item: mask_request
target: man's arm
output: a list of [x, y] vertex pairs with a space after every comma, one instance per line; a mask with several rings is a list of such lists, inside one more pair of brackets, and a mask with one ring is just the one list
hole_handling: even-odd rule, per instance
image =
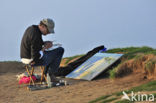
[[42, 48], [42, 44], [43, 44], [39, 37], [38, 37], [34, 34], [33, 36], [32, 34], [31, 47], [31, 56], [33, 60], [33, 62], [37, 63], [35, 62], [39, 61], [40, 56], [41, 56], [39, 52]]

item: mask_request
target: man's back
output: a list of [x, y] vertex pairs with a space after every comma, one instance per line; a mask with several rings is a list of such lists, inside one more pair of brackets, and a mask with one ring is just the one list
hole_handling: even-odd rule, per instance
[[31, 58], [35, 61], [37, 61], [38, 60], [40, 56], [39, 52], [42, 48], [43, 42], [42, 38], [42, 34], [37, 25], [33, 25], [29, 27], [28, 27], [25, 32], [22, 39], [20, 49], [20, 57], [23, 58], [31, 59]]

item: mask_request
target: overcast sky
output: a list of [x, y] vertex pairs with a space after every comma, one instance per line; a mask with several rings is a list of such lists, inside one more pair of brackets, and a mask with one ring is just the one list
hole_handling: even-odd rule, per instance
[[52, 18], [55, 22], [56, 25], [55, 30], [55, 34], [54, 34], [42, 39], [47, 40], [56, 40], [57, 43], [61, 43], [65, 49], [64, 57], [71, 56], [79, 54], [83, 54], [87, 52], [93, 48], [100, 45], [105, 45], [108, 49], [113, 48], [132, 46], [148, 46], [156, 48], [156, 0], [0, 0], [0, 36], [1, 34], [0, 41], [1, 46], [0, 57], [0, 61], [11, 60], [20, 60], [20, 43], [24, 32], [27, 27], [33, 24], [38, 24], [41, 19], [46, 18]]

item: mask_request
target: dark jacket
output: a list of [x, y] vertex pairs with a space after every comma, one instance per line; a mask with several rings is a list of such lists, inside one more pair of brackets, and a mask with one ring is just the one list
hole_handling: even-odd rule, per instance
[[38, 62], [40, 57], [41, 56], [39, 52], [42, 48], [42, 45], [44, 45], [44, 43], [42, 39], [42, 34], [37, 25], [33, 25], [29, 27], [28, 27], [25, 32], [22, 39], [20, 49], [20, 57], [22, 58], [26, 58], [31, 59], [32, 57], [33, 61]]

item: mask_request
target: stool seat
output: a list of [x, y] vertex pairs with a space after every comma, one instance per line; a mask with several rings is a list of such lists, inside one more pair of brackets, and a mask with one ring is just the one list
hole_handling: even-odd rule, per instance
[[[35, 64], [30, 66], [33, 66], [31, 67], [40, 66], [47, 66], [43, 64]], [[28, 65], [30, 65], [29, 63]]]

